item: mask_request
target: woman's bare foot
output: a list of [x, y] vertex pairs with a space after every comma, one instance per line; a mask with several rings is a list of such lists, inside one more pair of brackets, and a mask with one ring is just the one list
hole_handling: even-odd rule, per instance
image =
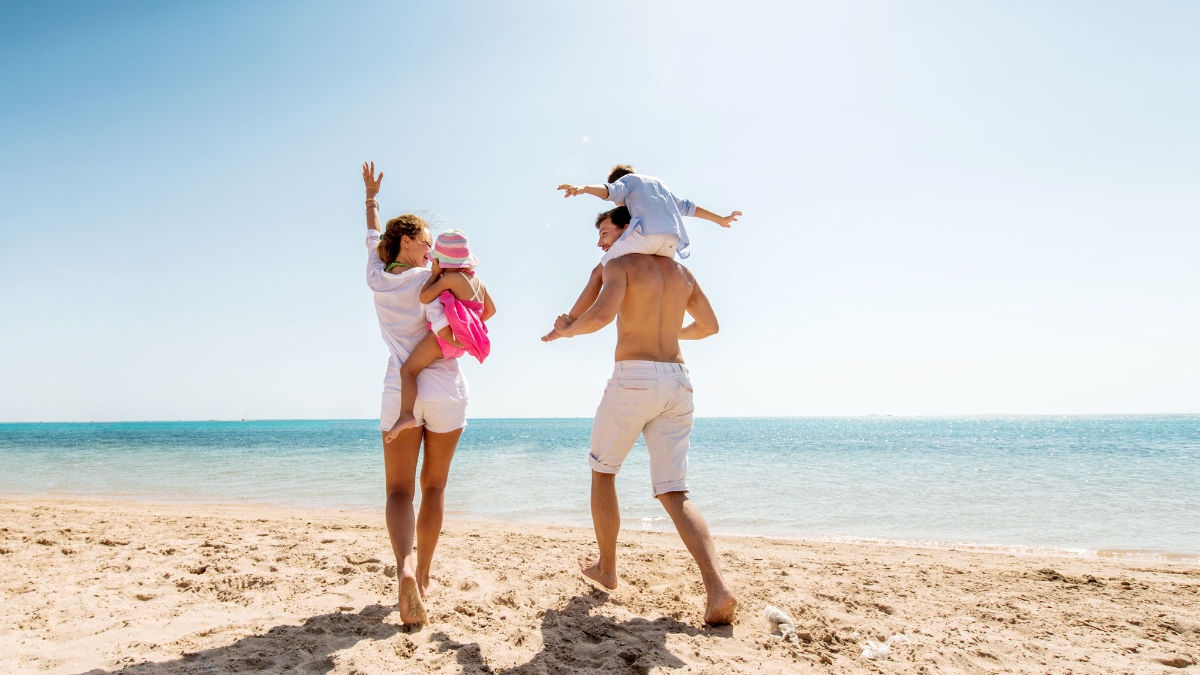
[[581, 557], [578, 561], [581, 573], [586, 577], [594, 581], [609, 590], [615, 590], [618, 586], [618, 575], [614, 572], [606, 575], [601, 572], [599, 558], [593, 561]]
[[730, 624], [734, 619], [738, 602], [730, 589], [725, 589], [708, 598], [704, 621], [707, 624], [716, 626]]
[[385, 437], [385, 442], [391, 442], [405, 429], [411, 428], [416, 426], [416, 417], [411, 413], [401, 413], [399, 418]]
[[409, 625], [423, 625], [426, 621], [426, 613], [415, 577], [409, 576], [401, 576], [399, 595], [399, 607], [402, 623]]
[[426, 580], [423, 584], [419, 584], [420, 594], [423, 599], [428, 597], [432, 593], [439, 589], [441, 584], [431, 578]]

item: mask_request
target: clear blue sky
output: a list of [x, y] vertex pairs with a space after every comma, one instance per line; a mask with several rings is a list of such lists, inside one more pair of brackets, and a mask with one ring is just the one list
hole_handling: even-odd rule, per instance
[[697, 385], [698, 415], [758, 415], [1200, 412], [1200, 3], [1037, 2], [977, 3], [388, 3], [242, 2], [4, 3], [0, 16], [0, 421], [374, 417], [386, 355], [364, 279], [361, 161], [373, 159], [387, 174], [381, 199], [385, 215], [426, 208], [469, 235], [500, 311], [491, 324], [495, 352], [485, 365], [468, 364], [472, 416], [590, 416], [612, 365], [613, 331], [546, 346], [536, 340], [570, 304], [598, 257], [592, 218], [604, 203], [584, 196], [566, 202], [553, 190], [560, 182], [599, 182], [613, 163], [628, 162], [711, 210], [746, 212], [733, 231], [690, 220], [691, 260], [723, 323], [720, 335], [684, 349]]

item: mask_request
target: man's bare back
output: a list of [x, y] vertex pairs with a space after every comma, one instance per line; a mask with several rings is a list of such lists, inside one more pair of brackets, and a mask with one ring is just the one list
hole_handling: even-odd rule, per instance
[[[635, 360], [668, 363], [684, 363], [678, 340], [685, 339], [700, 339], [717, 333], [719, 328], [715, 313], [694, 277], [687, 268], [670, 258], [641, 254], [630, 254], [610, 261], [603, 269], [603, 288], [591, 309], [577, 321], [560, 320], [556, 327], [563, 336], [594, 332], [616, 318], [618, 337], [615, 353], [615, 361]], [[685, 312], [693, 317], [693, 323], [683, 326]]]

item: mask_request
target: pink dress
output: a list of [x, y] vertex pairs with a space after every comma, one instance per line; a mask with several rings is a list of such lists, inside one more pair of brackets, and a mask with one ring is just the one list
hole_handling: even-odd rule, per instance
[[483, 302], [458, 300], [450, 291], [443, 291], [439, 297], [444, 309], [447, 320], [454, 336], [467, 349], [459, 349], [435, 334], [444, 358], [458, 358], [468, 353], [482, 363], [490, 353], [490, 341], [487, 328], [481, 316], [484, 306]]

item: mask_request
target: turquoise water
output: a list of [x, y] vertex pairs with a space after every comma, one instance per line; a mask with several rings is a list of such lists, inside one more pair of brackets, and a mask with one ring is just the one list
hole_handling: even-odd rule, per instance
[[[1054, 417], [701, 419], [696, 421], [689, 476], [693, 497], [716, 532], [830, 539], [876, 538], [930, 544], [1069, 549], [1079, 552], [1115, 551], [1181, 555], [1195, 562], [1200, 556], [1200, 416], [1139, 416], [1135, 417]], [[375, 420], [295, 421], [0, 425], [0, 493], [28, 495], [71, 494], [157, 501], [264, 503], [285, 506], [381, 511], [383, 502], [382, 451]], [[590, 419], [471, 420], [454, 461], [447, 496], [448, 512], [463, 517], [589, 526], [587, 453]], [[618, 479], [626, 527], [669, 530], [669, 520], [650, 495], [647, 458], [639, 442]]]

